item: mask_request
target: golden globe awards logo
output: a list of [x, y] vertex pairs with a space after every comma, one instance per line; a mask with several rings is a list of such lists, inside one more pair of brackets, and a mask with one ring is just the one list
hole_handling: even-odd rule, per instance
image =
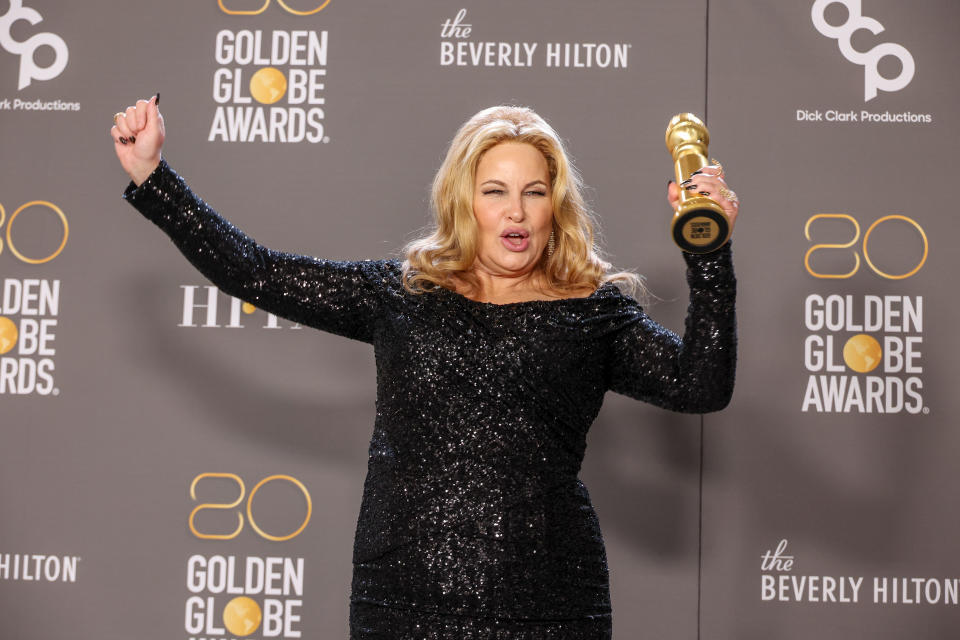
[[[185, 601], [185, 630], [191, 640], [206, 640], [227, 635], [246, 638], [300, 638], [303, 634], [300, 628], [304, 589], [305, 563], [303, 558], [272, 554], [268, 557], [197, 553], [187, 559], [187, 587], [190, 594]], [[232, 541], [248, 530], [262, 539], [274, 542], [286, 542], [299, 536], [307, 528], [312, 516], [312, 499], [305, 485], [295, 477], [283, 474], [267, 476], [255, 483], [248, 496], [244, 480], [235, 473], [206, 472], [196, 476], [189, 487], [192, 502], [204, 501], [192, 508], [188, 518], [189, 531], [200, 541]], [[288, 530], [275, 530], [255, 515], [257, 505], [277, 494], [264, 495], [271, 486], [288, 489], [305, 501], [302, 517], [296, 513]], [[235, 525], [225, 527], [215, 518], [204, 521], [206, 515], [226, 515], [229, 522], [236, 515]]]
[[[824, 413], [929, 413], [923, 401], [923, 296], [907, 294], [864, 294], [859, 287], [858, 292], [842, 291], [827, 294], [813, 293], [806, 296], [803, 307], [803, 323], [807, 334], [804, 340], [804, 365], [809, 374], [802, 399], [801, 411]], [[921, 271], [928, 255], [928, 240], [923, 228], [913, 219], [900, 215], [883, 216], [872, 222], [860, 243], [860, 222], [849, 214], [816, 214], [809, 218], [805, 227], [806, 240], [810, 241], [813, 234], [846, 228], [834, 242], [812, 244], [805, 254], [804, 265], [809, 275], [820, 280], [844, 282], [865, 269], [886, 280], [904, 282]], [[871, 253], [871, 237], [885, 225], [896, 225], [897, 232], [918, 235], [917, 253], [908, 269], [898, 274], [878, 265], [878, 257]], [[821, 255], [844, 258], [852, 269], [828, 270], [816, 264]]]
[[206, 555], [194, 554], [187, 560], [187, 588], [192, 595], [187, 598], [185, 608], [185, 630], [191, 640], [196, 640], [222, 637], [228, 633], [237, 637], [300, 638], [302, 634], [300, 627], [304, 580], [304, 558]]
[[[55, 343], [58, 321], [61, 284], [59, 279], [26, 278], [0, 277], [0, 395], [58, 395], [60, 391], [55, 385]], [[5, 208], [0, 203], [0, 258], [4, 271], [9, 272], [8, 264], [41, 265], [53, 261], [65, 248], [70, 233], [66, 215], [58, 206], [50, 202], [37, 200], [25, 203], [13, 211], [8, 221]], [[33, 226], [28, 224], [26, 235], [14, 223], [44, 211], [54, 214], [62, 228], [50, 237], [39, 238]], [[23, 244], [48, 244], [48, 249], [41, 249], [39, 254], [27, 254]]]
[[[214, 46], [216, 63], [220, 66], [213, 75], [213, 99], [217, 103], [208, 137], [209, 142], [326, 143], [331, 140], [325, 132], [325, 79], [327, 71], [328, 31], [307, 30], [277, 30], [223, 29], [217, 33]], [[252, 8], [246, 3], [220, 1], [219, 6], [225, 14], [237, 16], [257, 16], [268, 9], [270, 0]], [[330, 0], [308, 9], [298, 9], [281, 0], [276, 1], [288, 14], [300, 16], [314, 15], [326, 7]]]

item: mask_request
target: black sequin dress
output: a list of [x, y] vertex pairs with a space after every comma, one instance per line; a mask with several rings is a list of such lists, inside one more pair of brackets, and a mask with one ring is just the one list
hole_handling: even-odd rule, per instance
[[354, 639], [599, 639], [611, 637], [611, 611], [604, 543], [587, 490], [578, 478], [587, 434], [608, 389], [673, 410], [698, 413], [719, 410], [727, 404], [733, 388], [735, 364], [735, 285], [729, 247], [705, 256], [687, 255], [690, 304], [683, 340], [649, 319], [635, 301], [607, 283], [588, 297], [498, 305], [476, 302], [447, 289], [415, 295], [403, 289], [398, 260], [339, 262], [273, 252], [257, 244], [199, 200], [164, 162], [138, 189], [131, 183], [124, 196], [142, 213], [164, 230], [193, 264], [224, 292], [299, 323], [374, 344], [377, 368], [376, 418], [354, 547], [350, 626]]

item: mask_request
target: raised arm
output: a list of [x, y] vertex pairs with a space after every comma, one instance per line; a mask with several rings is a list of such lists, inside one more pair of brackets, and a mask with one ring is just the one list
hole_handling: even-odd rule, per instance
[[703, 413], [720, 410], [728, 404], [733, 391], [736, 363], [735, 279], [732, 264], [730, 244], [713, 253], [704, 255], [685, 254], [690, 298], [683, 339], [653, 321], [638, 307], [636, 320], [613, 335], [610, 348], [607, 384], [609, 389], [670, 410], [692, 413]]
[[371, 342], [385, 292], [385, 281], [392, 267], [384, 261], [339, 262], [277, 252], [262, 246], [220, 216], [191, 190], [159, 155], [163, 140], [163, 122], [156, 105], [156, 97], [139, 103], [114, 119], [117, 125], [111, 130], [119, 159], [132, 180], [123, 196], [145, 216], [162, 229], [195, 267], [225, 293], [251, 303], [261, 309], [303, 324], [355, 339]]

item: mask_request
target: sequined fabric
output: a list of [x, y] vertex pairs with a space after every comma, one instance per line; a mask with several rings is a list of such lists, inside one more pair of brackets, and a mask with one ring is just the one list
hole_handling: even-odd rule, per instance
[[379, 606], [353, 601], [350, 607], [350, 618], [352, 637], [367, 640], [570, 640], [611, 638], [611, 616], [607, 614], [567, 620], [528, 620], [463, 616], [429, 613]]
[[608, 389], [673, 410], [700, 413], [723, 409], [732, 394], [735, 365], [734, 279], [729, 246], [706, 256], [687, 255], [690, 303], [683, 340], [652, 321], [634, 300], [607, 283], [588, 297], [498, 305], [476, 302], [447, 289], [416, 295], [403, 290], [398, 260], [339, 262], [273, 252], [257, 244], [199, 200], [164, 162], [138, 189], [131, 184], [124, 195], [141, 213], [161, 227], [194, 265], [224, 292], [299, 323], [374, 344], [377, 367], [377, 409], [353, 554], [354, 571], [351, 598], [351, 637], [405, 639], [598, 639], [611, 637], [611, 615], [606, 557], [600, 529], [586, 488], [578, 479], [588, 431]]

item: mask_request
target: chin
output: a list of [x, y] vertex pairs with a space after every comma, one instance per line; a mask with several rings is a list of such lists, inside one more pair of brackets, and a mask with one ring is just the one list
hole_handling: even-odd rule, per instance
[[523, 257], [514, 257], [498, 261], [498, 266], [507, 271], [514, 272], [527, 272], [533, 270], [537, 262], [525, 256]]

